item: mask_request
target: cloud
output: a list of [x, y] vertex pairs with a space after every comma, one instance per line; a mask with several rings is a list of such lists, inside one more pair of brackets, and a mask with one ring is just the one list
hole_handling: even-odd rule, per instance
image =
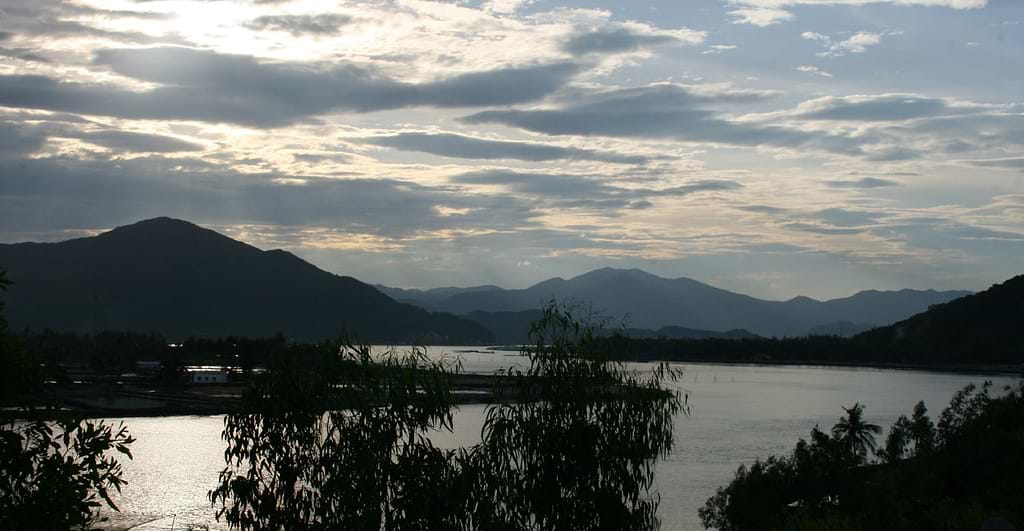
[[602, 27], [593, 31], [580, 32], [570, 37], [562, 46], [564, 50], [572, 55], [581, 56], [589, 54], [610, 54], [631, 52], [646, 48], [669, 44], [702, 44], [706, 37], [706, 32], [685, 29], [672, 31], [657, 30], [637, 24]]
[[488, 0], [481, 5], [484, 9], [490, 12], [500, 14], [511, 14], [534, 2], [534, 0]]
[[15, 59], [19, 59], [24, 61], [42, 63], [50, 63], [51, 61], [46, 57], [28, 48], [0, 48], [0, 57], [7, 57]]
[[701, 94], [688, 87], [669, 84], [658, 84], [642, 87], [607, 91], [580, 98], [559, 108], [527, 110], [506, 110], [484, 111], [460, 119], [468, 124], [497, 123], [549, 135], [591, 135], [630, 138], [665, 138], [694, 142], [719, 143], [744, 146], [797, 147], [814, 147], [838, 153], [860, 154], [859, 141], [846, 137], [809, 132], [782, 126], [765, 125], [729, 120], [707, 107], [711, 103], [736, 98], [727, 92], [717, 94]]
[[796, 110], [796, 116], [809, 120], [885, 121], [902, 121], [968, 111], [968, 107], [953, 108], [945, 99], [925, 97], [913, 94], [883, 94], [881, 95], [862, 95], [839, 97], [833, 96], [818, 98], [801, 103]]
[[0, 153], [6, 157], [31, 153], [36, 151], [42, 147], [46, 140], [46, 136], [37, 131], [31, 130], [6, 122], [0, 122]]
[[94, 124], [74, 116], [55, 115], [30, 117], [38, 124], [30, 125], [0, 122], [4, 126], [0, 131], [0, 136], [13, 147], [20, 146], [19, 153], [27, 153], [38, 150], [50, 138], [76, 139], [117, 152], [146, 153], [164, 153], [201, 151], [207, 149], [203, 145], [166, 135], [109, 129], [97, 129], [92, 127]]
[[989, 0], [722, 0], [731, 7], [727, 13], [735, 19], [732, 23], [739, 24], [750, 24], [763, 27], [791, 20], [796, 16], [786, 9], [803, 6], [858, 6], [874, 4], [886, 4], [906, 6], [946, 7], [956, 9], [976, 9], [985, 7]]
[[116, 151], [125, 152], [143, 152], [160, 153], [201, 151], [207, 149], [203, 145], [173, 137], [163, 135], [113, 130], [102, 130], [93, 132], [86, 132], [77, 136], [80, 140]]
[[708, 49], [701, 52], [703, 55], [718, 54], [738, 48], [736, 45], [711, 45]]
[[839, 6], [843, 5], [856, 6], [875, 4], [889, 4], [901, 6], [946, 7], [956, 9], [976, 9], [983, 8], [988, 4], [988, 0], [726, 0], [728, 4], [750, 6], [761, 8], [778, 8], [815, 5], [826, 6]]
[[811, 40], [820, 42], [827, 50], [818, 54], [820, 57], [840, 57], [850, 53], [862, 53], [866, 52], [868, 47], [876, 45], [881, 42], [883, 35], [878, 33], [866, 32], [861, 31], [844, 40], [835, 40], [829, 36], [814, 32], [805, 32], [800, 35], [804, 40]]
[[246, 28], [259, 31], [264, 30], [287, 32], [294, 36], [298, 36], [306, 34], [321, 35], [337, 35], [343, 27], [350, 24], [354, 20], [351, 16], [339, 14], [326, 14], [306, 15], [268, 15], [258, 17], [245, 24]]
[[899, 182], [891, 180], [871, 177], [864, 177], [864, 178], [853, 180], [828, 180], [824, 181], [825, 186], [832, 188], [843, 189], [871, 189], [875, 188], [899, 186]]
[[324, 69], [308, 64], [262, 62], [251, 56], [225, 54], [182, 47], [151, 48], [108, 49], [97, 52], [95, 62], [121, 75], [159, 85], [154, 88], [136, 91], [105, 85], [61, 81], [38, 75], [0, 75], [0, 105], [139, 119], [192, 120], [235, 123], [259, 127], [276, 127], [313, 119], [318, 115], [334, 111], [365, 112], [412, 107], [475, 107], [523, 103], [541, 98], [559, 89], [581, 69], [574, 63], [540, 64], [467, 73], [435, 81], [413, 84], [389, 78], [371, 68], [344, 62]]
[[8, 36], [14, 34], [45, 37], [52, 40], [68, 37], [87, 37], [134, 44], [180, 43], [180, 38], [172, 34], [154, 35], [138, 31], [105, 29], [77, 20], [81, 17], [156, 20], [164, 19], [168, 15], [138, 11], [101, 9], [59, 0], [33, 0], [29, 2], [15, 0], [11, 2], [0, 2], [0, 18]]
[[[384, 178], [360, 179], [332, 179], [272, 173], [243, 174], [223, 165], [189, 159], [152, 156], [116, 160], [57, 157], [16, 160], [8, 156], [0, 159], [0, 195], [0, 210], [21, 220], [21, 228], [104, 227], [164, 215], [205, 222], [236, 223], [240, 222], [303, 226], [323, 226], [391, 238], [406, 238], [425, 232], [451, 230], [513, 230], [535, 227], [533, 205], [514, 197], [478, 194], [468, 190], [427, 186], [410, 181]], [[466, 212], [458, 216], [444, 216], [436, 209], [440, 205]]]
[[980, 160], [969, 160], [964, 162], [973, 166], [991, 168], [1017, 169], [1024, 170], [1024, 157], [1013, 157], [1009, 158], [990, 159]]
[[785, 10], [781, 9], [766, 7], [747, 7], [731, 10], [727, 13], [734, 18], [733, 24], [749, 24], [761, 27], [764, 27], [788, 21], [795, 18], [793, 14]]
[[647, 156], [627, 155], [570, 147], [566, 147], [537, 143], [493, 140], [449, 133], [404, 132], [398, 134], [364, 138], [360, 141], [370, 144], [402, 150], [423, 152], [446, 157], [474, 159], [513, 159], [531, 161], [576, 160], [586, 160], [625, 164], [642, 164], [648, 161]]
[[865, 159], [869, 161], [884, 162], [894, 162], [920, 159], [926, 154], [923, 150], [899, 146], [890, 146], [888, 147], [875, 148], [869, 151]]
[[805, 65], [796, 67], [798, 71], [815, 75], [822, 77], [831, 78], [834, 76], [830, 73], [822, 70], [815, 66], [811, 65]]
[[649, 199], [659, 197], [679, 197], [702, 192], [716, 192], [737, 190], [743, 187], [740, 183], [728, 180], [693, 180], [680, 185], [658, 188], [633, 188], [611, 185], [596, 179], [575, 175], [520, 172], [499, 169], [466, 173], [451, 177], [452, 182], [462, 184], [501, 186], [513, 192], [553, 201], [553, 205], [562, 208], [585, 208], [605, 211], [610, 214], [619, 209], [641, 209], [653, 206]]

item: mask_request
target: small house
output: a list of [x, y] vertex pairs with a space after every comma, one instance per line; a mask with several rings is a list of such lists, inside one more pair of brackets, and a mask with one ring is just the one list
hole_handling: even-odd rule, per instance
[[189, 384], [207, 384], [228, 383], [228, 372], [223, 369], [201, 368], [189, 368], [187, 372]]

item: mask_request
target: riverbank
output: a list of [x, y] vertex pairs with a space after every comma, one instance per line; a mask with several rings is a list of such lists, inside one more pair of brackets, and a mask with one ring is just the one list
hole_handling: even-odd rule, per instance
[[[139, 382], [121, 384], [103, 383], [53, 384], [48, 388], [44, 396], [38, 397], [37, 404], [53, 404], [62, 411], [76, 414], [88, 418], [104, 418], [155, 417], [201, 415], [221, 415], [243, 411], [242, 395], [246, 387], [245, 383], [202, 384], [194, 385], [149, 385]], [[502, 401], [496, 375], [462, 374], [453, 376], [453, 393], [456, 404], [482, 404]], [[41, 408], [37, 412], [43, 415], [52, 410]]]
[[913, 371], [973, 375], [1010, 376], [1024, 376], [1024, 365], [962, 364], [924, 364], [873, 362], [843, 362], [823, 360], [761, 360], [735, 359], [731, 360], [698, 358], [686, 359], [675, 358], [671, 359], [636, 359], [627, 361], [646, 363], [665, 362], [683, 364], [778, 367], [839, 368], [889, 370]]

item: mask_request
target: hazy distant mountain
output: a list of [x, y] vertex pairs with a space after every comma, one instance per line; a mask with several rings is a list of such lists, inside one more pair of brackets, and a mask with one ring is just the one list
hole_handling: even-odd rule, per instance
[[14, 283], [7, 295], [9, 320], [12, 328], [52, 329], [83, 332], [105, 330], [158, 331], [170, 337], [239, 335], [266, 336], [280, 331], [288, 337], [305, 340], [319, 340], [348, 331], [362, 340], [404, 342], [423, 337], [426, 341], [453, 343], [491, 341], [491, 332], [474, 322], [448, 314], [433, 314], [414, 306], [395, 302], [376, 289], [353, 278], [328, 273], [287, 252], [278, 250], [264, 251], [184, 221], [161, 217], [118, 228], [98, 236], [55, 243], [0, 244], [0, 265]]
[[378, 284], [374, 284], [375, 288], [397, 301], [414, 304], [429, 310], [436, 304], [450, 297], [466, 293], [472, 293], [492, 291], [501, 291], [500, 287], [492, 285], [485, 285], [461, 288], [457, 287], [446, 287], [427, 289], [428, 290], [394, 288]]
[[[528, 343], [528, 335], [530, 324], [536, 321], [543, 313], [539, 310], [525, 310], [518, 312], [485, 312], [479, 311], [466, 314], [465, 317], [483, 325], [493, 332], [497, 343], [507, 345]], [[664, 327], [656, 330], [637, 328], [622, 328], [613, 323], [609, 323], [604, 333], [611, 333], [620, 332], [629, 337], [640, 338], [699, 339], [713, 338], [736, 339], [753, 338], [758, 336], [744, 330], [731, 330], [726, 332], [692, 329], [676, 326]]]
[[887, 327], [878, 328], [856, 336], [852, 341], [864, 350], [878, 351], [903, 360], [937, 362], [948, 361], [962, 363], [1020, 363], [1024, 349], [1024, 275], [1020, 275], [976, 294], [932, 307], [927, 311]]
[[741, 329], [763, 336], [805, 335], [816, 327], [844, 321], [870, 326], [887, 325], [925, 310], [931, 305], [945, 302], [971, 293], [964, 291], [939, 292], [932, 290], [864, 291], [849, 297], [825, 301], [799, 297], [786, 301], [767, 301], [713, 287], [689, 278], [666, 279], [640, 270], [604, 268], [566, 280], [559, 278], [547, 280], [526, 289], [478, 289], [425, 299], [430, 290], [419, 295], [408, 292], [408, 300], [432, 309], [460, 314], [475, 312], [518, 312], [541, 308], [544, 302], [553, 298], [591, 304], [593, 309], [602, 311], [612, 319], [626, 319], [627, 326], [655, 330], [669, 326], [679, 326], [692, 329], [718, 331]]

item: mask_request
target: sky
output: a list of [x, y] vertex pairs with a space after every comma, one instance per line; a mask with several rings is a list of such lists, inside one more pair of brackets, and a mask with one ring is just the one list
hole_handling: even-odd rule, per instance
[[317, 0], [0, 0], [0, 242], [60, 241], [159, 216], [180, 217], [265, 249], [284, 248], [325, 269], [372, 283], [421, 288], [486, 284], [520, 288], [551, 277], [571, 277], [599, 267], [641, 268], [665, 277], [688, 277], [767, 299], [841, 297], [863, 289], [983, 289], [1024, 271], [1024, 2], [1017, 0], [686, 0], [570, 3], [535, 0], [350, 2]]

